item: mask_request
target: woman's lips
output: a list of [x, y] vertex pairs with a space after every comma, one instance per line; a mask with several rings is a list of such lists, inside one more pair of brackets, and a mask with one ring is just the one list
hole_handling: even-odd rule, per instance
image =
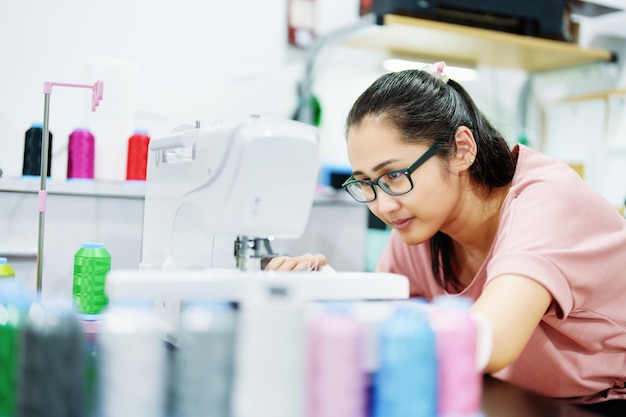
[[411, 224], [413, 220], [413, 218], [405, 218], [407, 219], [402, 219], [396, 220], [392, 222], [393, 227], [397, 230], [400, 231], [407, 229]]

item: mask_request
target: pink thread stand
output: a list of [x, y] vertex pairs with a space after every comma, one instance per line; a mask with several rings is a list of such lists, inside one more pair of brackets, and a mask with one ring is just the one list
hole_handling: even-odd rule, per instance
[[40, 189], [38, 196], [38, 208], [39, 214], [38, 237], [37, 270], [36, 278], [37, 292], [40, 295], [42, 288], [43, 252], [45, 214], [47, 203], [47, 195], [46, 184], [48, 164], [47, 156], [49, 143], [47, 139], [49, 134], [49, 118], [50, 98], [53, 86], [57, 86], [81, 88], [87, 88], [92, 90], [92, 111], [95, 111], [100, 102], [103, 98], [103, 80], [98, 80], [92, 85], [54, 82], [44, 81], [44, 117], [41, 153]]

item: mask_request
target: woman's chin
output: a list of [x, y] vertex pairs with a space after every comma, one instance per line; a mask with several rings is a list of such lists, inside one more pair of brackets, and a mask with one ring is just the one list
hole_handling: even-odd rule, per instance
[[417, 245], [421, 244], [430, 239], [432, 235], [427, 236], [423, 234], [413, 232], [407, 229], [403, 230], [394, 229], [403, 242], [408, 245]]

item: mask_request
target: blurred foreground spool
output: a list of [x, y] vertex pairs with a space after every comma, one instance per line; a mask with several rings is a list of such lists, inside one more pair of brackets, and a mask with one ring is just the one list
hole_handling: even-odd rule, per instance
[[110, 306], [101, 322], [100, 345], [100, 381], [102, 412], [102, 417], [156, 417], [165, 415], [166, 405], [166, 394], [167, 352], [165, 343], [162, 339], [160, 322], [151, 304], [134, 306]]
[[19, 283], [12, 279], [0, 279], [0, 416], [15, 416], [19, 365], [20, 336], [24, 325], [24, 321], [27, 309], [27, 304], [23, 294], [23, 289]]
[[62, 304], [38, 302], [30, 305], [21, 339], [19, 358], [20, 369], [18, 379], [18, 394], [17, 417], [84, 417], [83, 400], [84, 387], [83, 340], [82, 328], [71, 308]]
[[182, 305], [180, 335], [174, 363], [174, 383], [177, 417], [222, 417], [231, 415], [231, 401], [233, 374], [236, 327], [236, 312], [228, 303], [212, 303], [207, 302], [188, 305]]
[[364, 325], [346, 311], [325, 311], [311, 319], [309, 326], [309, 356], [310, 360], [309, 373], [309, 417], [363, 417], [367, 416], [366, 403], [365, 352], [365, 330]]
[[304, 304], [289, 300], [288, 296], [282, 297], [278, 296], [263, 301], [244, 304], [240, 310], [237, 349], [235, 364], [235, 379], [233, 413], [233, 417], [290, 417], [306, 415], [306, 335], [305, 308]]
[[441, 417], [467, 417], [480, 415], [482, 394], [482, 373], [477, 364], [478, 328], [476, 323], [470, 316], [471, 299], [458, 296], [439, 296], [434, 299], [435, 308], [431, 315], [431, 322], [435, 331], [438, 356], [438, 412]]
[[429, 322], [427, 313], [417, 306], [399, 306], [386, 322], [381, 325], [379, 338], [380, 348], [380, 365], [375, 380], [375, 386], [373, 402], [373, 417], [402, 417], [406, 416], [437, 417], [437, 364], [435, 334]]

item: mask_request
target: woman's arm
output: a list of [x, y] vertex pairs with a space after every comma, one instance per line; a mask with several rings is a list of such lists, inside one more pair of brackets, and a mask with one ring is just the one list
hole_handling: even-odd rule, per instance
[[520, 354], [552, 302], [552, 298], [549, 292], [539, 283], [526, 277], [515, 275], [505, 275], [496, 278], [487, 284], [481, 295], [472, 307], [473, 311], [483, 314], [491, 325], [493, 334], [493, 343], [491, 356], [486, 368], [485, 373], [494, 373], [511, 364]]
[[[490, 359], [485, 369], [485, 373], [494, 373], [511, 364], [519, 355], [552, 302], [552, 298], [550, 294], [542, 285], [531, 279], [516, 275], [504, 275], [496, 278], [486, 285], [482, 294], [474, 304], [472, 308], [475, 312], [482, 314], [491, 326], [493, 337], [493, 342]], [[266, 270], [286, 271], [299, 270], [318, 270], [329, 263], [327, 259], [323, 254], [306, 254], [295, 257], [280, 256], [273, 258], [267, 266]]]

